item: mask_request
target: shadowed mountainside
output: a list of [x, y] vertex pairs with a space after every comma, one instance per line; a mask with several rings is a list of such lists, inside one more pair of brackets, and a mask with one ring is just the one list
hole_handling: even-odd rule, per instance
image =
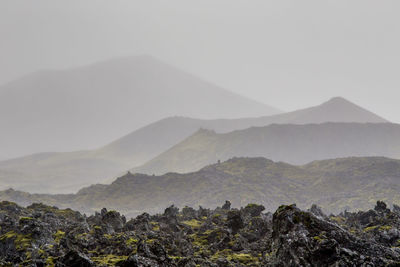
[[225, 133], [236, 130], [259, 126], [266, 126], [272, 124], [315, 124], [329, 122], [346, 122], [369, 123], [383, 123], [388, 121], [341, 97], [335, 97], [324, 103], [317, 106], [295, 111], [276, 115], [253, 118], [207, 120], [182, 117], [172, 117], [161, 120], [151, 124], [125, 136], [98, 150], [96, 154], [111, 158], [111, 155], [118, 158], [123, 158], [124, 161], [132, 166], [137, 166], [146, 162], [194, 133], [200, 128], [213, 130], [219, 133]]
[[233, 206], [237, 207], [257, 201], [271, 211], [277, 208], [280, 204], [291, 203], [299, 203], [301, 207], [306, 207], [315, 202], [327, 211], [338, 212], [347, 209], [368, 209], [377, 199], [384, 199], [390, 204], [400, 204], [400, 198], [398, 193], [400, 189], [400, 161], [386, 158], [375, 157], [367, 158], [347, 158], [317, 161], [301, 166], [296, 166], [281, 162], [275, 162], [262, 158], [235, 158], [219, 164], [210, 165], [196, 172], [184, 174], [170, 173], [160, 176], [150, 176], [142, 174], [128, 174], [117, 179], [113, 183], [106, 185], [97, 184], [80, 190], [77, 194], [61, 195], [54, 195], [32, 194], [11, 190], [1, 191], [0, 199], [12, 201], [25, 205], [35, 202], [40, 202], [61, 207], [68, 207], [90, 213], [102, 207], [120, 210], [129, 215], [136, 215], [145, 211], [154, 213], [160, 211], [169, 205], [174, 204], [181, 207], [185, 205], [214, 207], [226, 199], [230, 199]]
[[264, 127], [254, 127], [223, 134], [219, 134], [209, 130], [201, 130], [142, 166], [133, 169], [134, 172], [153, 174], [162, 174], [168, 172], [187, 172], [197, 170], [203, 166], [214, 163], [219, 160], [223, 161], [236, 156], [253, 157], [265, 157], [277, 161], [283, 161], [294, 164], [304, 164], [316, 160], [355, 156], [382, 156], [394, 158], [400, 158], [400, 125], [387, 123], [376, 124], [344, 123], [326, 123], [322, 124], [294, 125], [279, 125], [275, 124]]

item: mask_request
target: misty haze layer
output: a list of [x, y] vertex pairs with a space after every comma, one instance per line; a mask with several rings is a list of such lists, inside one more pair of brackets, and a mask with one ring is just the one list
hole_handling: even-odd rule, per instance
[[[146, 126], [95, 150], [63, 153], [42, 153], [0, 162], [0, 188], [6, 189], [10, 187], [31, 192], [60, 193], [67, 193], [74, 192], [85, 186], [104, 181], [111, 181], [118, 175], [122, 175], [126, 170], [145, 164], [136, 170], [148, 173], [161, 173], [171, 171], [190, 171], [198, 169], [221, 158], [225, 159], [228, 155], [233, 156], [253, 155], [244, 150], [237, 149], [226, 155], [220, 155], [225, 151], [218, 151], [203, 140], [199, 142], [191, 142], [189, 146], [180, 149], [182, 141], [193, 134], [201, 128], [212, 130], [223, 133], [255, 126], [265, 126], [274, 123], [281, 123], [303, 124], [331, 122], [367, 123], [383, 123], [387, 121], [379, 116], [340, 97], [336, 97], [317, 106], [291, 112], [276, 115], [254, 118], [206, 120], [183, 117], [174, 117], [166, 118]], [[329, 147], [326, 147], [324, 157], [308, 156], [303, 160], [324, 159], [337, 155], [329, 152]], [[265, 151], [262, 155], [274, 158], [281, 152], [264, 147]], [[173, 153], [166, 151], [175, 145], [178, 147], [179, 153]], [[288, 135], [293, 128], [287, 127], [280, 132], [284, 135]], [[282, 144], [282, 151], [289, 151], [295, 148]], [[388, 152], [384, 149], [373, 155], [386, 156]], [[235, 148], [238, 144], [231, 142], [228, 149]], [[206, 157], [201, 153], [202, 149], [209, 150]], [[350, 156], [354, 154], [343, 153], [339, 156]], [[188, 152], [200, 157], [187, 156]], [[166, 162], [162, 164], [158, 163], [161, 159]], [[281, 160], [291, 160], [286, 156]], [[182, 160], [179, 154], [185, 155]], [[283, 143], [287, 140], [282, 136]], [[296, 159], [302, 160], [300, 155]], [[302, 139], [298, 136], [300, 144]], [[292, 135], [294, 140], [298, 138]]]
[[223, 87], [264, 103], [273, 104], [284, 110], [294, 110], [319, 103], [335, 95], [340, 95], [380, 114], [389, 120], [400, 122], [398, 99], [400, 98], [400, 77], [398, 73], [400, 38], [398, 31], [400, 2], [396, 0], [355, 0], [351, 1], [287, 0], [283, 1], [263, 0], [246, 1], [242, 0], [196, 1], [170, 0], [125, 1], [121, 0], [56, 1], [48, 0], [25, 1], [1, 0], [0, 5], [0, 84], [38, 70], [68, 68], [119, 56], [149, 54], [197, 75]]
[[46, 71], [35, 73], [0, 87], [0, 120], [2, 128], [0, 132], [0, 159], [15, 157], [40, 152], [70, 151], [98, 147], [147, 124], [165, 117], [178, 115], [205, 118], [233, 118], [268, 115], [279, 112], [276, 109], [232, 93], [148, 56], [121, 58], [92, 65], [63, 71]]

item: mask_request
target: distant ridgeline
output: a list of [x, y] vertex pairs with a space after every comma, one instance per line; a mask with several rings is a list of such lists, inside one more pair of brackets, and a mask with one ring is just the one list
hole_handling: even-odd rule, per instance
[[234, 207], [242, 206], [248, 203], [256, 202], [264, 205], [268, 211], [272, 211], [282, 204], [299, 203], [299, 207], [307, 207], [314, 203], [320, 205], [326, 212], [337, 212], [345, 210], [367, 209], [372, 207], [376, 200], [383, 199], [389, 204], [400, 204], [400, 161], [381, 157], [355, 157], [318, 161], [299, 166], [268, 160], [264, 158], [234, 158], [224, 162], [207, 166], [196, 172], [183, 174], [169, 173], [159, 176], [129, 173], [117, 179], [109, 185], [93, 185], [82, 189], [76, 194], [59, 195], [33, 194], [10, 190], [0, 192], [0, 199], [13, 201], [23, 205], [40, 202], [64, 208], [69, 207], [89, 214], [103, 207], [120, 210], [130, 216], [137, 215], [145, 211], [152, 213], [158, 212], [172, 204], [182, 207], [186, 205], [215, 207], [226, 199], [230, 199]]
[[[155, 122], [128, 134], [104, 146], [94, 150], [63, 153], [42, 153], [0, 162], [0, 190], [11, 187], [24, 191], [42, 193], [68, 193], [77, 192], [80, 188], [97, 183], [108, 183], [133, 168], [133, 172], [152, 174], [162, 174], [173, 171], [178, 172], [196, 171], [209, 164], [235, 157], [264, 157], [277, 161], [299, 164], [307, 163], [314, 160], [353, 156], [384, 156], [399, 159], [400, 126], [391, 124], [379, 116], [340, 97], [339, 96], [317, 106], [277, 115], [236, 119], [226, 119], [208, 120], [183, 117], [169, 117]], [[205, 130], [197, 132], [200, 128], [215, 131], [211, 132]], [[128, 118], [128, 124], [135, 123]]]
[[222, 134], [207, 130], [200, 130], [183, 141], [141, 166], [133, 169], [134, 172], [153, 174], [163, 174], [167, 172], [188, 172], [198, 170], [202, 167], [220, 160], [226, 160], [236, 156], [247, 157], [263, 157], [277, 161], [282, 161], [294, 164], [305, 164], [315, 160], [321, 160], [348, 157], [381, 156], [400, 159], [400, 125], [388, 123], [324, 123], [320, 124], [295, 125], [291, 124], [282, 125], [274, 124], [263, 127], [254, 127]]
[[0, 159], [32, 154], [37, 152], [78, 150], [85, 148], [101, 146], [132, 131], [162, 118], [177, 115], [208, 119], [221, 118], [237, 118], [272, 115], [281, 112], [274, 108], [234, 93], [149, 56], [137, 56], [112, 59], [84, 66], [60, 70], [45, 70], [27, 75], [9, 83], [0, 86], [0, 120], [1, 124], [0, 139]]

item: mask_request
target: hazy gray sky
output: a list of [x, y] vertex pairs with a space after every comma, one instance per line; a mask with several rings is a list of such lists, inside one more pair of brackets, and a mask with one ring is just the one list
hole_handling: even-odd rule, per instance
[[400, 1], [341, 0], [323, 1], [265, 1], [248, 0], [238, 1], [229, 0], [173, 1], [127, 1], [73, 0], [63, 1], [45, 0], [27, 1], [1, 0], [0, 8], [0, 84], [27, 73], [42, 69], [71, 67], [114, 57], [143, 54], [152, 55], [231, 90], [285, 110], [291, 110], [316, 104], [333, 96], [341, 95], [393, 121], [400, 122], [400, 71]]

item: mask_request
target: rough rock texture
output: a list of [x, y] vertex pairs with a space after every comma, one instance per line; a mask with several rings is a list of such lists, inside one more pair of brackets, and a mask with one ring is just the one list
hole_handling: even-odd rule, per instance
[[173, 206], [167, 208], [163, 214], [151, 215], [145, 213], [129, 220], [117, 212], [104, 209], [89, 217], [69, 209], [63, 210], [41, 204], [36, 204], [23, 208], [11, 202], [0, 202], [0, 266], [122, 266], [257, 266], [398, 266], [400, 262], [400, 217], [397, 206], [393, 212], [384, 203], [379, 201], [374, 210], [362, 211], [355, 213], [345, 212], [336, 216], [323, 214], [318, 206], [313, 205], [309, 211], [302, 211], [294, 205], [280, 206], [274, 214], [262, 213], [265, 207], [255, 204], [250, 204], [240, 209], [232, 209], [229, 202], [213, 210], [203, 208], [195, 209], [186, 207], [181, 210]]

